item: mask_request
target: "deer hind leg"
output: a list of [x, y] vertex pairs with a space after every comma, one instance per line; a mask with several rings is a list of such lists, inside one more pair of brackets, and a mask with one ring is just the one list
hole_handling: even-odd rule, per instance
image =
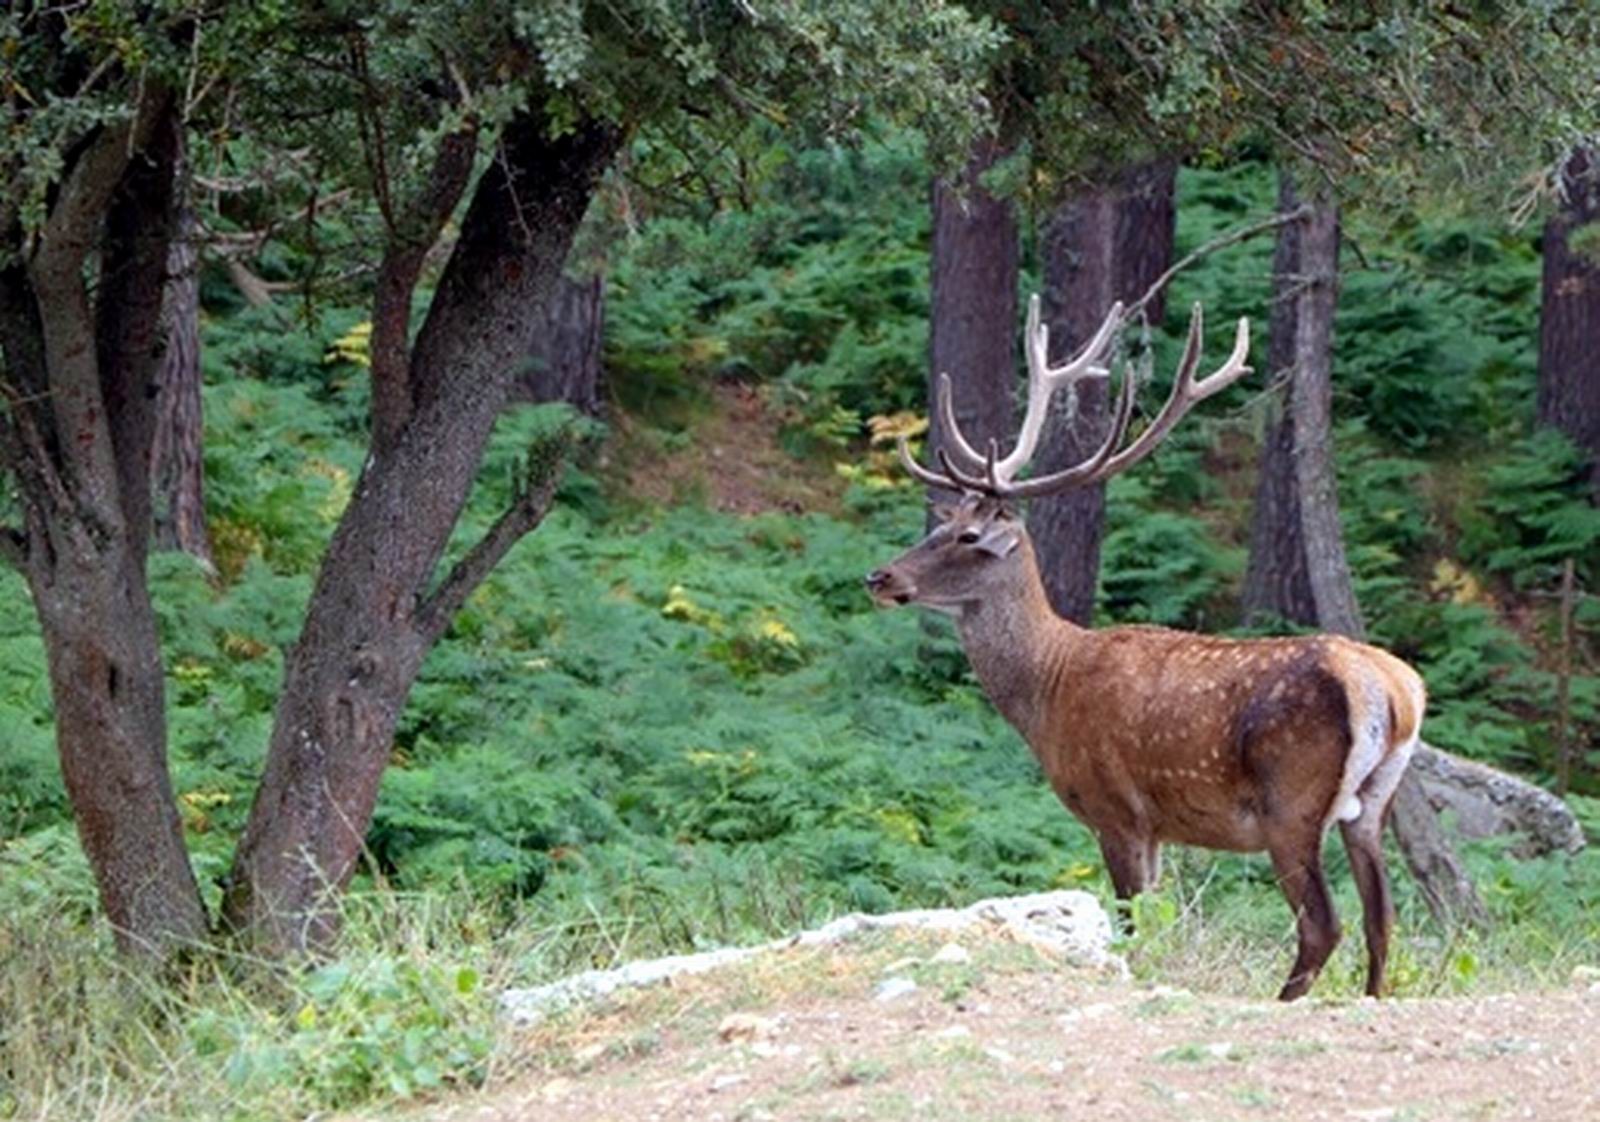
[[1382, 994], [1389, 939], [1394, 923], [1394, 911], [1382, 850], [1382, 837], [1392, 799], [1409, 761], [1410, 749], [1408, 745], [1389, 753], [1360, 787], [1361, 813], [1355, 820], [1341, 823], [1341, 834], [1348, 853], [1352, 872], [1363, 905], [1363, 929], [1368, 952], [1367, 994], [1376, 997]]
[[1278, 995], [1280, 1001], [1292, 1001], [1303, 995], [1315, 980], [1340, 939], [1341, 931], [1321, 862], [1322, 827], [1302, 828], [1269, 848], [1273, 864], [1281, 888], [1296, 916], [1298, 937], [1297, 956], [1289, 976]]

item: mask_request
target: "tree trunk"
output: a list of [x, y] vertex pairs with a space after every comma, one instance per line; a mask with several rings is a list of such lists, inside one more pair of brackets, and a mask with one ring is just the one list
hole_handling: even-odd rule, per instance
[[511, 398], [535, 403], [566, 402], [589, 416], [596, 416], [601, 412], [600, 383], [604, 329], [604, 275], [598, 273], [580, 278], [563, 274], [538, 318], [527, 368], [515, 383]]
[[[978, 139], [959, 185], [936, 180], [932, 186], [931, 289], [929, 372], [930, 427], [926, 460], [937, 465], [935, 453], [946, 441], [936, 406], [940, 374], [950, 374], [955, 416], [961, 430], [979, 451], [992, 439], [1004, 443], [1012, 437], [1016, 386], [1017, 286], [1020, 247], [1014, 206], [1009, 200], [996, 198], [980, 185], [980, 178], [1004, 153], [993, 138]], [[931, 501], [950, 501], [952, 493], [930, 490]]]
[[[530, 347], [539, 311], [560, 275], [572, 238], [600, 176], [622, 141], [615, 128], [586, 121], [551, 139], [544, 116], [524, 113], [505, 126], [500, 153], [481, 177], [408, 362], [385, 360], [385, 416], [375, 416], [374, 443], [383, 450], [369, 458], [321, 567], [300, 638], [289, 653], [264, 773], [225, 891], [224, 921], [268, 953], [327, 945], [339, 928], [334, 900], [354, 872], [392, 744], [394, 726], [423, 658], [465, 598], [504, 552], [543, 515], [552, 487], [519, 502], [437, 586], [432, 577], [468, 495], [494, 422]], [[401, 309], [410, 301], [404, 283], [385, 289], [386, 263], [376, 300]], [[374, 381], [381, 319], [403, 342], [406, 324], [374, 313]], [[419, 262], [422, 243], [412, 240], [391, 251]], [[472, 147], [465, 144], [463, 165], [470, 169]]]
[[[1333, 322], [1337, 299], [1340, 235], [1338, 210], [1330, 200], [1315, 200], [1300, 232], [1302, 279], [1295, 296], [1294, 371], [1291, 394], [1293, 475], [1305, 556], [1305, 572], [1319, 626], [1360, 639], [1365, 633], [1342, 540], [1333, 453], [1331, 365]], [[1285, 191], [1292, 206], [1293, 187]]]
[[203, 415], [199, 324], [200, 308], [196, 218], [186, 204], [180, 208], [169, 257], [163, 311], [166, 345], [156, 383], [157, 416], [150, 465], [154, 495], [154, 540], [157, 548], [184, 551], [214, 569], [204, 510], [203, 469]]
[[[1600, 163], [1593, 148], [1578, 148], [1569, 155], [1560, 175], [1564, 198], [1559, 210], [1548, 219], [1543, 233], [1543, 268], [1537, 398], [1537, 421], [1565, 433], [1584, 454], [1594, 502], [1600, 506]], [[1584, 244], [1575, 245], [1574, 234], [1582, 229]]]
[[[1087, 190], [1063, 203], [1047, 218], [1042, 235], [1044, 278], [1043, 313], [1050, 332], [1050, 362], [1062, 362], [1089, 340], [1113, 302], [1136, 300], [1171, 263], [1174, 245], [1176, 162], [1161, 160], [1123, 168], [1103, 186]], [[1105, 492], [1103, 483], [1034, 500], [1028, 512], [1028, 528], [1039, 555], [1041, 574], [1056, 612], [1080, 624], [1089, 624], [1093, 613], [1103, 535]], [[1103, 441], [1109, 421], [1105, 383], [1087, 382], [1052, 402], [1033, 473], [1054, 472], [1087, 458]], [[1150, 319], [1158, 323], [1164, 314], [1164, 295], [1158, 295], [1147, 308]]]
[[163, 669], [155, 620], [141, 564], [118, 539], [99, 544], [83, 527], [58, 524], [53, 530], [53, 563], [28, 570], [46, 650], [62, 773], [83, 849], [96, 878], [101, 903], [122, 952], [160, 959], [206, 938], [206, 919], [188, 858], [167, 766]]
[[[1245, 621], [1254, 624], [1276, 620], [1313, 627], [1318, 617], [1307, 573], [1294, 454], [1296, 435], [1291, 399], [1295, 366], [1297, 322], [1295, 288], [1305, 271], [1301, 259], [1302, 222], [1291, 222], [1279, 227], [1273, 265], [1274, 297], [1270, 313], [1267, 379], [1270, 412], [1260, 455], [1242, 607]], [[1280, 175], [1278, 211], [1285, 214], [1299, 205], [1290, 175]]]
[[[1293, 472], [1299, 508], [1305, 572], [1319, 627], [1360, 640], [1365, 634], [1342, 541], [1332, 449], [1331, 412], [1331, 370], [1332, 332], [1338, 285], [1339, 223], [1336, 205], [1324, 198], [1313, 201], [1300, 233], [1299, 276], [1294, 286], [1295, 350], [1289, 397], [1293, 434]], [[1421, 789], [1416, 775], [1407, 771], [1392, 806], [1392, 824], [1406, 861], [1435, 918], [1445, 923], [1486, 921], [1487, 915], [1479, 896]], [[1282, 202], [1295, 205], [1293, 185], [1285, 185]]]
[[[45, 643], [63, 774], [77, 828], [120, 949], [159, 960], [206, 937], [204, 910], [187, 856], [165, 757], [164, 680], [156, 625], [143, 574], [150, 524], [149, 453], [154, 424], [151, 389], [160, 351], [158, 324], [171, 230], [179, 129], [170, 97], [152, 82], [137, 100], [130, 120], [98, 127], [76, 144], [33, 250], [7, 244], [13, 264], [0, 272], [0, 382], [7, 408], [0, 416], [0, 451], [16, 483], [23, 525], [0, 528], [0, 554], [25, 574]], [[98, 248], [98, 274], [91, 290], [87, 265]], [[10, 244], [21, 231], [2, 231]]]

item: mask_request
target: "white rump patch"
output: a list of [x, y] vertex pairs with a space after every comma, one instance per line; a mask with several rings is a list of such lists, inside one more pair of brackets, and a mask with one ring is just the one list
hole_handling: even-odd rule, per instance
[[1388, 749], [1389, 717], [1388, 696], [1383, 683], [1377, 674], [1367, 673], [1360, 682], [1348, 691], [1351, 743], [1338, 792], [1331, 804], [1328, 820], [1354, 821], [1361, 814], [1362, 802], [1356, 793], [1384, 760]]

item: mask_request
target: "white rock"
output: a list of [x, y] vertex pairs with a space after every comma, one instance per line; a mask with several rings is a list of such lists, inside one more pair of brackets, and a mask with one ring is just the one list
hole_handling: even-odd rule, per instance
[[878, 985], [874, 994], [875, 1000], [882, 1002], [889, 1002], [914, 992], [918, 989], [918, 985], [914, 980], [904, 976], [897, 975], [887, 978]]
[[966, 948], [957, 943], [952, 942], [944, 944], [928, 961], [937, 964], [964, 964], [971, 961], [972, 955]]
[[515, 1023], [532, 1024], [566, 1008], [601, 998], [621, 989], [656, 984], [680, 976], [698, 974], [743, 961], [762, 952], [801, 946], [833, 945], [866, 931], [899, 928], [955, 932], [982, 924], [1001, 927], [1007, 934], [1044, 952], [1081, 965], [1112, 968], [1125, 978], [1128, 972], [1124, 961], [1108, 951], [1112, 936], [1110, 920], [1096, 898], [1080, 890], [1065, 890], [1022, 896], [987, 899], [963, 909], [921, 909], [881, 915], [850, 914], [834, 920], [818, 929], [754, 947], [728, 948], [631, 963], [611, 970], [591, 970], [542, 986], [504, 991], [500, 998], [502, 1012]]

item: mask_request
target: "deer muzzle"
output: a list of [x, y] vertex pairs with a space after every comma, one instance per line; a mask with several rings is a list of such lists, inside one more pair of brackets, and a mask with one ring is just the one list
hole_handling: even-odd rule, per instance
[[876, 569], [863, 578], [867, 588], [874, 601], [881, 605], [905, 605], [911, 601], [915, 592], [915, 587], [898, 573], [891, 569]]

